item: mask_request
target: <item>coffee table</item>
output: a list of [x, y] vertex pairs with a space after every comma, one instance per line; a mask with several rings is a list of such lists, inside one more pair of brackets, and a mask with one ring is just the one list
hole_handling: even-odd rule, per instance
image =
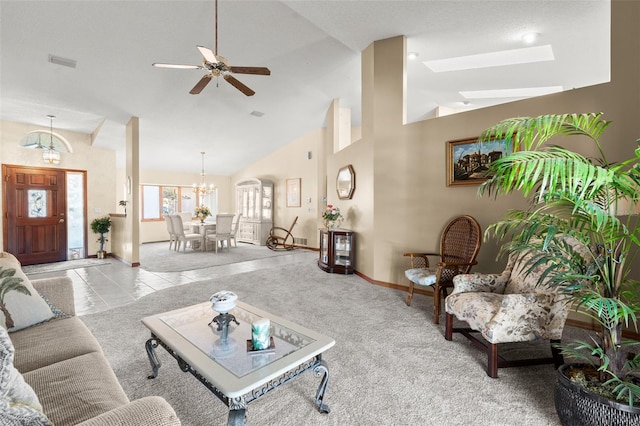
[[[323, 401], [329, 378], [328, 367], [321, 354], [336, 343], [333, 339], [239, 301], [230, 313], [240, 324], [230, 323], [226, 344], [221, 341], [221, 331], [217, 331], [217, 324], [210, 321], [218, 314], [211, 309], [211, 303], [207, 302], [144, 318], [142, 322], [151, 331], [151, 337], [145, 345], [152, 370], [149, 379], [156, 378], [161, 364], [155, 352], [156, 346], [161, 346], [176, 359], [181, 370], [192, 374], [229, 408], [228, 425], [243, 425], [246, 420], [246, 404], [274, 390], [305, 372], [312, 371], [321, 379], [316, 395], [315, 403], [320, 413], [329, 413], [330, 409]], [[263, 351], [251, 351], [251, 323], [262, 318], [268, 318], [271, 322], [271, 335], [274, 340], [274, 348]]]

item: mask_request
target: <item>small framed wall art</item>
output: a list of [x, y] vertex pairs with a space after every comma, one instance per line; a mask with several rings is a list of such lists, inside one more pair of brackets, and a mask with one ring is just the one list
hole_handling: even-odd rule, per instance
[[447, 181], [447, 186], [468, 185], [479, 185], [491, 177], [487, 175], [487, 167], [490, 163], [511, 153], [512, 151], [512, 145], [508, 139], [499, 139], [482, 142], [478, 142], [478, 138], [470, 138], [461, 140], [447, 141]]
[[301, 207], [301, 178], [295, 178], [291, 179], [286, 179], [286, 207]]

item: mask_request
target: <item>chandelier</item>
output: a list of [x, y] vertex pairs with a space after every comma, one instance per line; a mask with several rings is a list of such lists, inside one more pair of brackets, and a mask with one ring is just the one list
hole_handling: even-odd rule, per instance
[[193, 191], [200, 200], [200, 205], [204, 205], [204, 199], [206, 195], [212, 193], [215, 189], [214, 184], [207, 185], [205, 179], [206, 175], [204, 169], [204, 158], [205, 152], [201, 152], [202, 158], [202, 169], [200, 174], [201, 176], [201, 182], [199, 185], [193, 184]]
[[46, 164], [54, 164], [56, 165], [60, 163], [60, 152], [55, 150], [53, 139], [53, 127], [52, 123], [55, 116], [51, 115], [46, 115], [50, 120], [50, 144], [49, 147], [43, 146], [44, 151], [43, 152], [43, 159]]

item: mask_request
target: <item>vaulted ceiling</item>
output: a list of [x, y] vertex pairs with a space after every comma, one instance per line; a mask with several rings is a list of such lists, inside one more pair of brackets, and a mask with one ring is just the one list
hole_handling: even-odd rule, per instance
[[[484, 107], [529, 96], [491, 92], [478, 98], [466, 92], [559, 87], [565, 90], [609, 81], [610, 2], [606, 0], [438, 1], [324, 1], [241, 1], [219, 0], [218, 52], [236, 66], [265, 66], [271, 70], [271, 76], [234, 75], [257, 93], [249, 98], [221, 79], [212, 81], [199, 95], [188, 94], [204, 71], [152, 68], [151, 63], [202, 64], [202, 56], [196, 46], [215, 47], [214, 1], [80, 1], [0, 1], [0, 119], [49, 127], [48, 113], [55, 115], [54, 128], [91, 134], [100, 128], [94, 145], [118, 151], [121, 161], [124, 148], [124, 126], [133, 115], [140, 118], [141, 168], [190, 172], [200, 169], [200, 151], [205, 151], [207, 174], [230, 175], [325, 123], [326, 110], [333, 98], [340, 98], [340, 105], [351, 109], [353, 125], [360, 126], [360, 52], [374, 41], [405, 34], [408, 52], [418, 53], [417, 59], [407, 61], [407, 109], [409, 122], [432, 118], [438, 110], [452, 112]], [[423, 62], [532, 47], [550, 47], [554, 60], [444, 72], [434, 72]], [[49, 62], [50, 55], [75, 61], [75, 68]], [[531, 46], [522, 42], [523, 34], [535, 32], [539, 37]]]

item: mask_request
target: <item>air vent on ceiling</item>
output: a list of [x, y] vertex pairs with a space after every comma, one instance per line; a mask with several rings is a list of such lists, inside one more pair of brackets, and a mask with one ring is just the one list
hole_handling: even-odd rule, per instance
[[249, 114], [256, 117], [261, 117], [265, 114], [263, 112], [257, 111], [253, 111]]
[[55, 64], [72, 68], [76, 68], [77, 61], [70, 59], [57, 56], [49, 54], [49, 62]]

